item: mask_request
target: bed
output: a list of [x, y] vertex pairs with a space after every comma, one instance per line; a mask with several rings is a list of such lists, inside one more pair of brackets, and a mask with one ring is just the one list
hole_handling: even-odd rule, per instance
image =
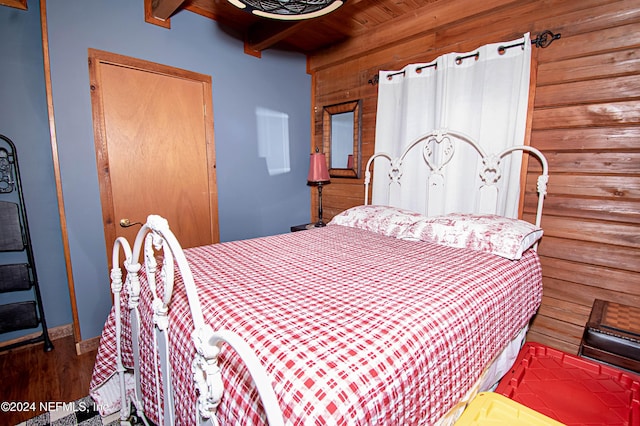
[[[534, 223], [503, 217], [486, 210], [497, 194], [488, 190], [480, 212], [450, 213], [416, 212], [392, 205], [369, 205], [370, 166], [375, 157], [387, 158], [396, 170], [403, 163], [381, 152], [366, 164], [365, 203], [339, 214], [326, 226], [303, 231], [182, 250], [165, 219], [151, 214], [131, 247], [123, 238], [114, 245], [111, 278], [115, 304], [103, 330], [90, 391], [103, 415], [118, 411], [122, 422], [130, 420], [132, 411], [156, 424], [216, 424], [365, 425], [452, 424], [475, 393], [490, 389], [512, 365], [542, 297], [541, 266], [535, 249], [542, 234], [540, 219], [548, 174], [546, 161], [540, 152], [526, 145], [488, 156], [471, 138], [455, 132], [439, 130], [423, 136], [408, 146], [399, 159], [412, 149], [426, 150], [425, 159], [434, 153], [433, 146], [449, 139], [473, 145], [492, 172], [492, 182], [501, 158], [519, 150], [539, 159], [542, 171], [538, 179], [539, 200]], [[446, 169], [446, 158], [435, 168], [426, 160], [434, 175]]]

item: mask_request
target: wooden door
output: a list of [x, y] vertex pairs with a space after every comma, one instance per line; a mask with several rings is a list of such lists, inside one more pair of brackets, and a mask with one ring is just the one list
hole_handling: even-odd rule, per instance
[[208, 76], [90, 49], [89, 60], [95, 141], [105, 235], [109, 259], [115, 237], [124, 236], [132, 243], [140, 226], [122, 227], [119, 222], [126, 219], [131, 223], [144, 222], [149, 214], [159, 214], [167, 219], [170, 227], [184, 248], [218, 242], [217, 197], [211, 97], [211, 80]]

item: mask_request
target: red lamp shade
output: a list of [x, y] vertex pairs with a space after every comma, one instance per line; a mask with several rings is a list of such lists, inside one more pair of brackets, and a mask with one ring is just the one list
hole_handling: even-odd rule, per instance
[[348, 154], [347, 165], [347, 169], [353, 169], [354, 167], [354, 158], [353, 154]]
[[327, 167], [325, 155], [317, 151], [310, 155], [310, 164], [308, 178], [308, 184], [321, 184], [328, 183], [330, 179]]

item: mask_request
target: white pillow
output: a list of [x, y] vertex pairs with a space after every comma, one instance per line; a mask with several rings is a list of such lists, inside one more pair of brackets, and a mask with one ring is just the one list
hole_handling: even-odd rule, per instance
[[525, 221], [494, 215], [455, 214], [446, 215], [427, 218], [412, 224], [399, 234], [398, 238], [407, 240], [432, 242], [452, 247], [465, 248], [487, 252], [513, 260], [519, 260], [523, 253], [540, 239], [543, 233], [542, 229]]
[[411, 211], [394, 207], [377, 205], [361, 205], [346, 210], [333, 217], [333, 219], [327, 225], [339, 225], [358, 228], [382, 234], [388, 236], [396, 237], [409, 226], [418, 221], [426, 218], [424, 215]]

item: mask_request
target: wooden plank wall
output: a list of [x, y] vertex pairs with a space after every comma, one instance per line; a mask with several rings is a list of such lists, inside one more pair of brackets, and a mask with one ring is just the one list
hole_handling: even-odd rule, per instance
[[[542, 305], [529, 333], [529, 339], [576, 354], [593, 299], [600, 298], [640, 307], [640, 1], [571, 0], [494, 1], [456, 0], [432, 3], [418, 9], [414, 15], [395, 19], [379, 26], [376, 30], [309, 57], [309, 70], [312, 74], [314, 121], [312, 147], [322, 146], [322, 106], [362, 99], [362, 166], [374, 148], [377, 86], [368, 82], [381, 70], [399, 69], [409, 63], [430, 61], [445, 52], [469, 52], [484, 44], [515, 39], [529, 31], [534, 36], [547, 29], [562, 36], [545, 49], [532, 48], [537, 72], [530, 143], [544, 152], [550, 161], [550, 184], [542, 223], [546, 233], [539, 249], [543, 267], [544, 293]], [[342, 210], [363, 203], [363, 180], [334, 178], [323, 190], [324, 219], [329, 219]], [[524, 216], [529, 218], [534, 210], [534, 183], [527, 179]], [[313, 189], [311, 216], [315, 220], [317, 193]]]

